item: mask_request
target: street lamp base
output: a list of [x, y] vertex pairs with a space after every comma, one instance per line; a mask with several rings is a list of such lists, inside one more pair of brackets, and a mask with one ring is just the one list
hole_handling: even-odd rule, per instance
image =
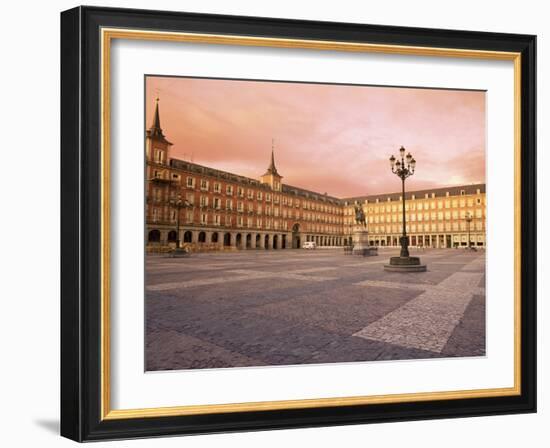
[[427, 270], [427, 266], [425, 264], [421, 264], [419, 257], [390, 257], [390, 263], [384, 266], [384, 270], [390, 272], [424, 272]]

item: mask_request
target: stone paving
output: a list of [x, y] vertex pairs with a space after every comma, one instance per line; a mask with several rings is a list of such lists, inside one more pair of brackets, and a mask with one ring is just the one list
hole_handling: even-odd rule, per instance
[[146, 262], [146, 370], [166, 370], [367, 361], [479, 356], [485, 355], [485, 251], [470, 252], [460, 249], [428, 249], [411, 252], [429, 266], [425, 273], [406, 273], [384, 272], [383, 265], [397, 250], [381, 249], [377, 257], [359, 257], [345, 254], [341, 249], [245, 251], [234, 253], [211, 253], [195, 254], [188, 258], [170, 258], [148, 255]]

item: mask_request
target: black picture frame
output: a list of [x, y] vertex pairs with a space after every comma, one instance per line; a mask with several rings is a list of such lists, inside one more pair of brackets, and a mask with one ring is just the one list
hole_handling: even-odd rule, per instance
[[[92, 7], [78, 7], [61, 13], [61, 435], [79, 441], [305, 427], [536, 412], [536, 163], [536, 36], [526, 35], [278, 19]], [[521, 53], [521, 304], [520, 308], [521, 348], [520, 360], [521, 394], [513, 396], [439, 400], [399, 403], [356, 405], [295, 409], [118, 419], [101, 419], [101, 215], [101, 108], [100, 29], [104, 27], [312, 40], [512, 52]]]

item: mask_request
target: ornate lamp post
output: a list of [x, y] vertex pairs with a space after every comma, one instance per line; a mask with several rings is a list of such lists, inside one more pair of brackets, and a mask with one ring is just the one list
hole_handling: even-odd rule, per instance
[[465, 220], [467, 224], [467, 230], [468, 238], [467, 249], [471, 249], [470, 227], [473, 217], [468, 211], [465, 216]]
[[400, 238], [401, 252], [399, 257], [390, 257], [390, 264], [384, 266], [385, 270], [390, 271], [413, 272], [420, 272], [426, 270], [426, 265], [421, 264], [419, 257], [410, 257], [408, 248], [409, 244], [409, 239], [406, 232], [405, 183], [406, 179], [414, 174], [416, 165], [416, 161], [410, 153], [405, 156], [406, 149], [402, 146], [399, 150], [400, 155], [398, 159], [392, 155], [389, 160], [391, 165], [391, 171], [401, 179], [402, 187], [402, 235]]

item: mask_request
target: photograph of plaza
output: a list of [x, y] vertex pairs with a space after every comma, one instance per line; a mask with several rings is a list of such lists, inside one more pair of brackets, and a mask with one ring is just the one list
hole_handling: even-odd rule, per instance
[[486, 205], [485, 162], [486, 120], [485, 91], [159, 76], [146, 76], [145, 81], [145, 371], [273, 366], [485, 356], [485, 287]]

